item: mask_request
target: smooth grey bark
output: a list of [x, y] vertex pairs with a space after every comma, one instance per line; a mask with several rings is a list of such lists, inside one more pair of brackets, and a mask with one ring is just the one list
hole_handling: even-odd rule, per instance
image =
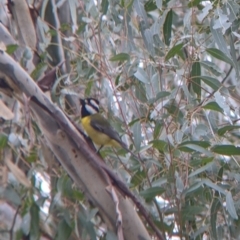
[[[3, 51], [0, 51], [0, 82], [3, 81], [7, 84], [10, 90], [9, 93], [21, 102], [24, 93], [29, 100], [29, 105], [34, 114], [34, 117], [44, 136], [49, 146], [67, 172], [77, 185], [84, 192], [86, 196], [99, 210], [101, 215], [106, 223], [108, 228], [116, 232], [116, 222], [117, 216], [113, 200], [105, 188], [112, 184], [109, 177], [104, 169], [107, 167], [91, 149], [87, 145], [80, 134], [74, 126], [57, 106], [52, 103], [20, 65], [16, 62], [7, 54]], [[128, 198], [124, 198], [122, 194], [118, 194], [119, 202], [119, 208], [123, 219], [122, 226], [124, 238], [128, 240], [147, 239], [151, 239], [144, 225], [136, 212], [132, 203]]]

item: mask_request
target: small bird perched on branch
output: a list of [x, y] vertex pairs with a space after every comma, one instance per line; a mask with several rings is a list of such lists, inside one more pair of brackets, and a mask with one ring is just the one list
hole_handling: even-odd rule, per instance
[[93, 98], [87, 98], [85, 99], [80, 99], [81, 107], [81, 118], [82, 116], [81, 122], [84, 129], [87, 134], [90, 138], [95, 144], [100, 146], [99, 150], [98, 151], [104, 146], [121, 147], [132, 154], [134, 157], [138, 159], [138, 157], [129, 150], [126, 145], [121, 139], [119, 135], [115, 129], [111, 126], [107, 119], [102, 116], [99, 112], [99, 102], [97, 99]]
[[102, 116], [99, 112], [99, 102], [97, 99], [93, 98], [87, 98], [85, 99], [80, 99], [81, 105], [82, 105], [81, 112], [82, 119], [81, 120], [82, 125], [87, 134], [91, 139], [94, 143], [100, 146], [100, 148], [104, 146], [121, 147], [127, 150], [127, 146], [123, 143], [118, 134], [113, 128], [110, 124], [107, 119]]

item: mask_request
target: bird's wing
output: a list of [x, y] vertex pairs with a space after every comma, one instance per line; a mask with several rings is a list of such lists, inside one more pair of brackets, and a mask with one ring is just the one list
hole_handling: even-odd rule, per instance
[[90, 123], [92, 127], [96, 130], [101, 132], [105, 134], [116, 141], [121, 145], [124, 147], [125, 145], [122, 141], [117, 132], [104, 117], [99, 114], [95, 114], [91, 116], [91, 121]]
[[127, 145], [123, 142], [122, 141], [118, 134], [118, 132], [114, 129], [113, 128], [107, 120], [102, 115], [98, 114], [95, 114], [91, 115], [91, 121], [90, 123], [92, 127], [96, 130], [101, 132], [102, 133], [106, 134], [108, 136], [112, 139], [118, 142], [126, 151], [130, 152], [132, 156], [134, 156], [135, 159], [139, 160], [138, 156], [135, 155], [132, 151], [128, 149]]

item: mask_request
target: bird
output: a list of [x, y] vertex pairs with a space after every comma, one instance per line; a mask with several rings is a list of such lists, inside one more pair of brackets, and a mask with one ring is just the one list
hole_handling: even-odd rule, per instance
[[83, 127], [83, 128], [89, 137], [95, 144], [100, 146], [101, 149], [103, 146], [107, 146], [127, 148], [126, 144], [122, 141], [118, 133], [117, 132], [111, 125], [106, 118], [102, 116], [99, 112], [99, 106], [100, 104], [98, 100], [94, 98], [88, 98], [84, 99], [80, 99], [81, 105], [81, 123]]
[[116, 148], [122, 147], [124, 149], [128, 152], [130, 152], [134, 157], [138, 159], [138, 157], [128, 149], [127, 145], [122, 141], [118, 133], [111, 125], [107, 119], [99, 113], [99, 104], [100, 106], [99, 100], [98, 100], [94, 98], [89, 98], [81, 99], [80, 97], [81, 109], [81, 123], [84, 130], [88, 136], [96, 145], [100, 146], [99, 150], [98, 148], [98, 153], [102, 147], [106, 146], [110, 146]]

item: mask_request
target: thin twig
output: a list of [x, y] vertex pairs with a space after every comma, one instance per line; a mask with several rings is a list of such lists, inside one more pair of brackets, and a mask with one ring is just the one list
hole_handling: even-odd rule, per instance
[[18, 206], [15, 214], [13, 220], [12, 225], [9, 231], [10, 239], [11, 240], [15, 239], [14, 238], [13, 235], [14, 227], [16, 220], [20, 207], [21, 206]]

